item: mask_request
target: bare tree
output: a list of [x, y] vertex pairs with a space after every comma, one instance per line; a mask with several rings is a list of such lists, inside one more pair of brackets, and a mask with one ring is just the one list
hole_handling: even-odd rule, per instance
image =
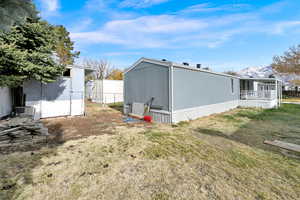
[[227, 71], [223, 72], [223, 73], [234, 76], [239, 76], [239, 74], [237, 72], [233, 71], [229, 70], [231, 71]]
[[95, 70], [93, 74], [92, 75], [94, 79], [98, 79], [102, 80], [108, 78], [110, 76], [114, 69], [110, 63], [106, 60], [99, 60], [87, 59], [83, 61], [83, 65], [87, 68], [93, 69]]
[[300, 74], [300, 45], [297, 45], [299, 46], [289, 48], [289, 50], [285, 52], [283, 56], [276, 56], [273, 58], [273, 62], [272, 66], [276, 71], [280, 73], [295, 74]]

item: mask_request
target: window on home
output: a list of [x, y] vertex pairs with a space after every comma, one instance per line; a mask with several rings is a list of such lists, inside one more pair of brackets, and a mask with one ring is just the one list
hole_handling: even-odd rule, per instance
[[231, 79], [231, 90], [233, 94], [234, 92], [234, 81], [235, 80]]
[[63, 77], [70, 77], [71, 75], [71, 68], [70, 70], [69, 68], [65, 70], [63, 74]]

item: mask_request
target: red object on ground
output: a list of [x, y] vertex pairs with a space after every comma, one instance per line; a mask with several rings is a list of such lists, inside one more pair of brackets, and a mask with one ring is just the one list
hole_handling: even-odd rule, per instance
[[144, 121], [148, 122], [152, 122], [152, 116], [144, 116]]

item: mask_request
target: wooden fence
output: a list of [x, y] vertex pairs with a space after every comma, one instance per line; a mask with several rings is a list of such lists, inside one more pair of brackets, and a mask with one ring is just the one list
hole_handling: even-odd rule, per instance
[[300, 91], [295, 91], [297, 90], [293, 91], [283, 91], [282, 93], [284, 97], [300, 97]]

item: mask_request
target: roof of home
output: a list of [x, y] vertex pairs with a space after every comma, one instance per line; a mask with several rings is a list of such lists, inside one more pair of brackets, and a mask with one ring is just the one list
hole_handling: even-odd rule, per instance
[[124, 72], [124, 74], [130, 71], [142, 62], [146, 62], [155, 64], [162, 65], [167, 67], [171, 67], [171, 66], [188, 70], [198, 71], [213, 74], [223, 76], [232, 77], [230, 78], [235, 78], [243, 80], [247, 80], [266, 81], [280, 81], [281, 83], [281, 80], [276, 78], [244, 78], [223, 73], [216, 72], [212, 72], [212, 71], [194, 67], [192, 66], [188, 66], [170, 61], [166, 60], [164, 60], [166, 61], [149, 58], [142, 57], [137, 61], [129, 68]]
[[181, 64], [166, 60], [166, 61], [154, 59], [142, 57], [137, 61], [129, 68], [123, 73], [126, 73], [130, 71], [134, 68], [139, 64], [142, 62], [147, 62], [155, 64], [162, 65], [167, 67], [171, 67], [171, 66], [184, 69], [189, 70], [195, 71], [208, 73], [213, 74], [230, 77], [235, 78], [240, 78], [240, 77], [227, 74], [223, 73], [213, 72], [212, 71], [203, 69], [190, 66], [188, 66]]

